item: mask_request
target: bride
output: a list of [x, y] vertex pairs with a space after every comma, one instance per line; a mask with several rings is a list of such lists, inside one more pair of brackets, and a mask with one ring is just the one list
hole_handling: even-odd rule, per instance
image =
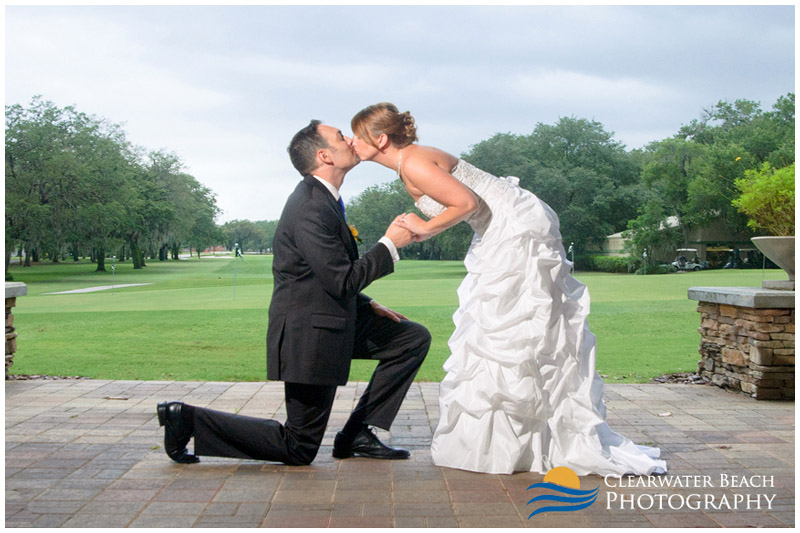
[[364, 108], [352, 118], [353, 146], [360, 158], [394, 168], [426, 220], [410, 212], [395, 222], [425, 240], [464, 220], [476, 232], [465, 259], [467, 275], [458, 289], [459, 306], [454, 316], [455, 330], [448, 343], [452, 353], [443, 366], [447, 374], [440, 386], [440, 419], [430, 447], [435, 465], [488, 473], [545, 472], [562, 465], [580, 474], [612, 475], [664, 473], [667, 467], [657, 448], [639, 446], [608, 428], [603, 400], [603, 381], [595, 370], [595, 338], [588, 328], [589, 295], [585, 286], [572, 277], [561, 239], [557, 214], [534, 194], [518, 186], [516, 178], [497, 178], [437, 148], [418, 145], [414, 117], [386, 102]]

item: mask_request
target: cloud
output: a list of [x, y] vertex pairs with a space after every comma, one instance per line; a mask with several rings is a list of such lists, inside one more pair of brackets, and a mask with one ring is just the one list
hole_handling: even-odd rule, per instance
[[662, 85], [647, 82], [643, 80], [625, 77], [610, 78], [576, 72], [556, 70], [532, 74], [525, 74], [512, 77], [510, 87], [519, 97], [547, 105], [555, 105], [559, 107], [571, 106], [590, 107], [605, 106], [622, 107], [626, 105], [636, 105], [642, 102], [658, 100], [674, 100], [679, 95], [674, 91]]
[[228, 104], [231, 98], [228, 94], [189, 82], [179, 72], [160, 67], [149, 58], [160, 51], [149, 49], [148, 41], [139, 39], [132, 28], [113, 20], [81, 15], [60, 15], [56, 17], [46, 15], [32, 18], [23, 17], [7, 27], [6, 68], [16, 77], [6, 88], [13, 95], [36, 92], [46, 95], [57, 90], [63, 99], [69, 98], [101, 113], [107, 110], [116, 110], [123, 104], [133, 115], [184, 116]]
[[[794, 90], [794, 31], [793, 6], [228, 6], [8, 6], [6, 10], [6, 103], [27, 104], [36, 93], [60, 106], [75, 104], [79, 110], [123, 124], [130, 140], [139, 146], [175, 152], [199, 181], [215, 191], [225, 212], [221, 218], [275, 219], [299, 178], [284, 151], [292, 135], [314, 117], [349, 131], [349, 120], [356, 111], [377, 101], [391, 101], [416, 115], [421, 143], [437, 146], [458, 155], [498, 132], [529, 134], [538, 123], [551, 124], [564, 115], [597, 120], [631, 149], [670, 135], [719, 100], [745, 98], [759, 101], [768, 109], [778, 96]], [[349, 174], [343, 193], [349, 199], [368, 186], [394, 179], [394, 172], [367, 162]]]
[[355, 87], [363, 88], [378, 87], [398, 80], [402, 73], [397, 70], [378, 63], [353, 63], [343, 58], [330, 58], [321, 53], [312, 59], [297, 61], [270, 55], [252, 55], [244, 57], [218, 56], [215, 70], [235, 76], [247, 76], [257, 83], [263, 83], [269, 89], [291, 89], [306, 85], [323, 85], [330, 91], [344, 91], [351, 90]]

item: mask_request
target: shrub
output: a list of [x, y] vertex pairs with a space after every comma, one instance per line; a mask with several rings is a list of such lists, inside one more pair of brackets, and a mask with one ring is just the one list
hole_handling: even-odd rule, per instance
[[600, 255], [583, 256], [581, 263], [585, 270], [614, 273], [628, 273], [635, 269], [639, 261], [631, 257], [608, 256]]
[[[575, 270], [585, 271], [589, 271], [593, 270], [592, 256], [586, 255], [576, 255], [574, 261], [574, 266]], [[567, 256], [569, 259], [569, 254]]]
[[794, 190], [795, 186], [795, 164], [775, 170], [768, 163], [764, 163], [761, 170], [749, 170], [745, 172], [745, 177], [736, 180], [735, 184], [742, 194], [732, 201], [732, 205], [749, 217], [748, 225], [752, 230], [763, 229], [773, 235], [782, 236], [793, 236], [795, 232], [795, 222], [794, 218], [795, 206]]
[[649, 275], [674, 273], [678, 270], [674, 266], [665, 264], [660, 264], [658, 265], [653, 265], [647, 266], [646, 270], [642, 267], [638, 268], [635, 272], [636, 275]]

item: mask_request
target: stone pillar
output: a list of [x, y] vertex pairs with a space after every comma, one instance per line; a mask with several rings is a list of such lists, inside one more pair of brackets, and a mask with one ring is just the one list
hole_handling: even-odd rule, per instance
[[699, 330], [701, 337], [699, 352], [702, 357], [698, 364], [698, 373], [716, 385], [747, 393], [757, 399], [794, 399], [794, 351], [795, 325], [794, 291], [774, 290], [760, 288], [694, 287], [689, 289], [689, 298], [700, 302], [697, 309], [701, 314], [701, 324]]
[[16, 351], [16, 342], [17, 334], [14, 325], [14, 318], [12, 312], [12, 308], [16, 306], [16, 297], [27, 294], [27, 288], [25, 284], [20, 282], [5, 282], [5, 313], [6, 321], [5, 336], [6, 340], [5, 373], [7, 380], [9, 369], [13, 363], [13, 358]]

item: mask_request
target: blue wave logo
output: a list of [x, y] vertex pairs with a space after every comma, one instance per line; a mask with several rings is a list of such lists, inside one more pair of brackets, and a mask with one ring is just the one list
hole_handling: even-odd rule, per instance
[[566, 467], [555, 467], [546, 474], [543, 482], [531, 485], [527, 490], [536, 489], [546, 489], [554, 493], [544, 494], [535, 497], [528, 501], [527, 506], [539, 502], [560, 502], [564, 505], [546, 505], [537, 509], [530, 514], [528, 519], [538, 514], [548, 512], [568, 512], [582, 510], [593, 504], [597, 498], [600, 487], [590, 490], [581, 490], [579, 477], [570, 469]]

